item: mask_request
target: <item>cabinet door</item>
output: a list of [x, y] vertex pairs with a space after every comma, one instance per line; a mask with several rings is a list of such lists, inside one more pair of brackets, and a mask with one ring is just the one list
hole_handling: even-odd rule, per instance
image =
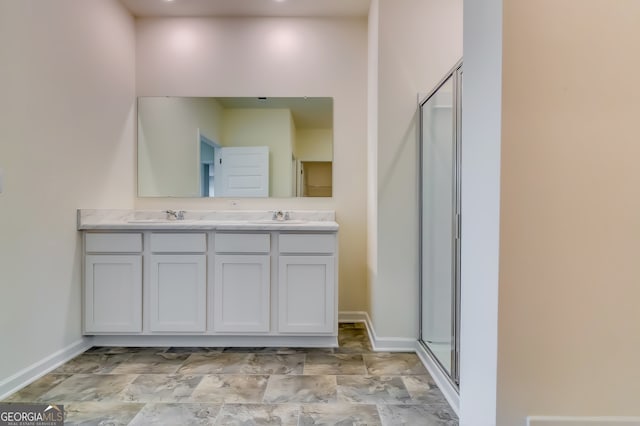
[[214, 302], [214, 330], [220, 332], [269, 332], [270, 302], [270, 257], [266, 255], [217, 255], [215, 259]]
[[149, 322], [150, 330], [156, 332], [204, 332], [206, 325], [206, 255], [152, 255], [150, 261], [149, 294]]
[[334, 256], [279, 256], [279, 297], [278, 328], [279, 332], [319, 332], [326, 333], [334, 331], [335, 321], [335, 289]]
[[85, 275], [84, 279], [85, 291], [85, 319], [84, 324], [85, 332], [142, 332], [142, 284], [141, 255], [86, 255], [85, 260]]

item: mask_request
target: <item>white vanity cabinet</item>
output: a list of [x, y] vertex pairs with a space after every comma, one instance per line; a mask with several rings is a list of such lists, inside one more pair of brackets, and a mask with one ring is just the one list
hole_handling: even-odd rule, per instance
[[234, 346], [337, 347], [337, 224], [333, 222], [283, 222], [264, 220], [202, 224], [195, 221], [147, 221], [143, 220], [106, 224], [103, 220], [91, 228], [83, 227], [84, 247], [84, 334], [93, 335], [95, 345], [138, 346]]
[[278, 295], [279, 293], [278, 328], [279, 333], [328, 333], [334, 331], [336, 324], [336, 276], [335, 265], [336, 243], [334, 234], [279, 234]]
[[213, 326], [215, 332], [252, 332], [265, 333], [270, 331], [270, 233], [216, 233], [215, 238], [215, 266], [213, 299], [214, 317]]
[[206, 299], [207, 285], [206, 262], [206, 233], [151, 233], [149, 242], [151, 255], [148, 264], [148, 291], [149, 331], [154, 332], [206, 332]]
[[118, 333], [138, 333], [142, 331], [142, 233], [92, 233], [85, 235], [84, 245], [85, 249], [84, 276], [84, 332], [89, 333], [111, 332]]

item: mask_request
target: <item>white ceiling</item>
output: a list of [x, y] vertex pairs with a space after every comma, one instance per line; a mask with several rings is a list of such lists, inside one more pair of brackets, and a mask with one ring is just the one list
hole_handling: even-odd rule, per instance
[[234, 0], [120, 0], [135, 17], [208, 16], [232, 16], [237, 17], [241, 16], [298, 17], [364, 17], [368, 15], [370, 0]]

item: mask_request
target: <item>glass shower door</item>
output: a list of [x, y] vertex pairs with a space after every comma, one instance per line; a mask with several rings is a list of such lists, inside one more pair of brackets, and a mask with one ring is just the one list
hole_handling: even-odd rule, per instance
[[457, 99], [459, 73], [457, 68], [421, 105], [421, 272], [421, 309], [420, 340], [456, 385], [458, 376], [457, 353], [459, 258], [459, 154], [458, 132], [459, 110]]

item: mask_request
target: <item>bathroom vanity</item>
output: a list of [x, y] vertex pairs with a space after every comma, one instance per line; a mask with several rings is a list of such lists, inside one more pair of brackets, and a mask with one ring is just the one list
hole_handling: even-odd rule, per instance
[[83, 234], [84, 270], [83, 334], [94, 335], [95, 345], [167, 346], [337, 346], [337, 225], [333, 212], [291, 211], [286, 216], [268, 212], [241, 211], [187, 212], [182, 220], [170, 219], [166, 212], [110, 210], [78, 210], [78, 228]]

